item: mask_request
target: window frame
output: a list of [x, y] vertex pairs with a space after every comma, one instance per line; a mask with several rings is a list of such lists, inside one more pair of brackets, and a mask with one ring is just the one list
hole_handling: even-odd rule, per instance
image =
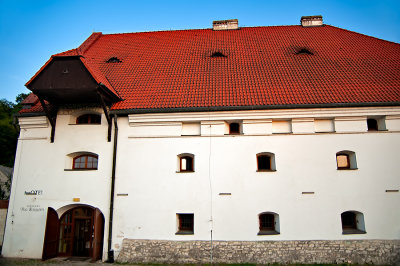
[[[193, 235], [194, 233], [194, 213], [178, 213], [176, 214], [177, 222], [177, 230], [175, 234], [178, 235]], [[190, 222], [190, 226], [187, 228], [188, 227], [183, 227], [184, 219], [190, 219], [189, 224]]]
[[[346, 150], [342, 151], [337, 152], [335, 157], [336, 159], [336, 164], [337, 170], [357, 170], [357, 163], [356, 156], [355, 152]], [[339, 166], [338, 156], [346, 156], [348, 166]]]
[[[275, 172], [276, 170], [275, 158], [275, 154], [274, 153], [266, 152], [256, 153], [257, 168], [257, 172]], [[260, 166], [260, 159], [264, 157], [268, 157], [269, 159], [269, 169], [261, 169]]]
[[[193, 154], [187, 153], [183, 153], [178, 155], [178, 169], [177, 173], [191, 173], [195, 172], [195, 168], [194, 161], [195, 157]], [[183, 159], [185, 159], [186, 160], [186, 169], [183, 169]], [[187, 167], [188, 165], [188, 160], [190, 161], [189, 164], [190, 167]]]
[[[101, 123], [101, 115], [96, 113], [85, 113], [87, 114], [82, 114], [76, 117], [76, 124], [79, 125], [89, 125], [87, 124], [94, 125], [100, 125]], [[87, 116], [87, 122], [83, 121], [83, 122], [79, 120], [82, 119]]]
[[[263, 212], [258, 215], [258, 219], [259, 231], [257, 235], [275, 235], [280, 234], [279, 229], [279, 216], [277, 213], [269, 212]], [[269, 219], [272, 218], [272, 222], [273, 226], [271, 227], [267, 227], [263, 226], [264, 221], [263, 217], [269, 217]]]
[[[86, 154], [81, 154], [74, 157], [73, 156], [72, 165], [72, 170], [97, 170], [98, 168], [98, 155], [91, 154], [85, 153]], [[76, 160], [82, 158], [82, 157], [86, 157], [85, 163], [85, 167], [83, 168], [77, 168], [75, 165]], [[86, 167], [88, 166], [89, 157], [97, 159], [96, 160], [96, 167], [94, 168], [90, 168]]]
[[[366, 234], [365, 228], [364, 217], [363, 213], [356, 211], [346, 211], [341, 213], [341, 221], [342, 233], [343, 235], [354, 234]], [[349, 215], [351, 214], [353, 216], [352, 219], [353, 220], [351, 225], [346, 225], [343, 223], [344, 219], [344, 215]]]

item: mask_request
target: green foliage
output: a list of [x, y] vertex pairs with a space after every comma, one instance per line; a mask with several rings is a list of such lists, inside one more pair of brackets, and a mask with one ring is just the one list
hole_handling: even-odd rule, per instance
[[22, 105], [21, 102], [26, 98], [28, 94], [20, 93], [16, 98], [17, 105], [4, 99], [0, 99], [0, 161], [0, 165], [4, 165], [9, 167], [13, 167], [18, 136], [18, 132], [13, 123], [13, 114], [17, 113], [21, 109]]

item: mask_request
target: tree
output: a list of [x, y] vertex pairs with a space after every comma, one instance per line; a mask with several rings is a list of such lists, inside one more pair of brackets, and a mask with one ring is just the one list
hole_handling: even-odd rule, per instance
[[16, 149], [18, 136], [19, 132], [13, 124], [13, 114], [17, 113], [22, 107], [21, 103], [29, 94], [20, 93], [16, 98], [17, 105], [5, 99], [0, 99], [0, 152], [0, 165], [4, 165], [9, 167], [13, 167], [14, 163]]

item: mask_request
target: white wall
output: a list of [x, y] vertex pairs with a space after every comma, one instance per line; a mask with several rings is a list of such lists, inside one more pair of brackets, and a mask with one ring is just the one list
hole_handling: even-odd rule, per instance
[[[13, 180], [2, 255], [8, 257], [41, 258], [44, 239], [44, 235], [48, 206], [56, 210], [71, 204], [86, 204], [100, 209], [108, 222], [111, 176], [112, 148], [112, 142], [107, 142], [107, 121], [103, 115], [101, 125], [70, 125], [71, 111], [65, 110], [58, 113], [57, 119], [54, 143], [50, 143], [50, 127], [45, 118], [41, 123], [33, 123], [38, 118], [20, 118], [21, 131], [17, 149]], [[66, 166], [67, 154], [80, 151], [89, 151], [99, 155], [99, 165], [98, 170], [86, 171], [65, 171]], [[41, 191], [40, 195], [25, 195], [24, 191], [28, 191], [37, 190]], [[104, 249], [108, 248], [106, 242], [109, 223], [105, 222], [105, 242]], [[79, 198], [79, 202], [75, 202], [73, 198]]]
[[[117, 118], [119, 126], [113, 235], [113, 248], [117, 256], [123, 239], [209, 240], [211, 228], [214, 240], [248, 240], [252, 241], [271, 240], [356, 239], [400, 239], [400, 213], [397, 209], [400, 204], [400, 192], [385, 193], [385, 189], [400, 189], [398, 174], [400, 167], [398, 152], [400, 145], [398, 126], [400, 108], [389, 107], [385, 108], [356, 108], [283, 110], [131, 115]], [[103, 115], [102, 125], [71, 125], [71, 111], [66, 110], [59, 113], [54, 144], [49, 142], [50, 128], [45, 121], [26, 121], [19, 140], [3, 253], [7, 257], [20, 257], [41, 258], [47, 207], [59, 208], [74, 203], [72, 198], [80, 198], [80, 203], [100, 208], [105, 218], [105, 231], [104, 252], [107, 248], [108, 216], [112, 154], [112, 142], [107, 142], [107, 124]], [[99, 169], [95, 171], [65, 171], [66, 154], [80, 151], [89, 151], [99, 155]], [[363, 212], [367, 234], [342, 235], [340, 213], [350, 210]], [[267, 211], [279, 214], [280, 234], [258, 236], [258, 214]], [[356, 152], [358, 170], [337, 170], [335, 154], [343, 149]], [[176, 235], [176, 213], [194, 213], [194, 235]], [[276, 172], [257, 172], [256, 154], [262, 152], [275, 153]], [[177, 154], [190, 153], [195, 155], [195, 173], [177, 173]], [[386, 131], [366, 132], [366, 117], [391, 117]], [[243, 135], [226, 135], [225, 124], [230, 121], [243, 121]], [[290, 121], [293, 133], [275, 134], [272, 128], [273, 121]], [[332, 119], [332, 127], [338, 132], [314, 133], [319, 127], [314, 122], [323, 119]], [[196, 136], [182, 136], [182, 122], [200, 124], [200, 132], [196, 129]], [[33, 189], [42, 190], [43, 194], [36, 197], [23, 195]], [[29, 205], [38, 205], [41, 211], [22, 211]]]

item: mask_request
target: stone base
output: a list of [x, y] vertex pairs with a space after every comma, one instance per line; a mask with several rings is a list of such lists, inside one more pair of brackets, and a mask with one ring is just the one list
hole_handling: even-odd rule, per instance
[[140, 240], [124, 239], [121, 250], [117, 259], [118, 262], [141, 263], [188, 263], [193, 264], [206, 263], [210, 263], [212, 258], [212, 263], [253, 263], [257, 264], [278, 263], [345, 263], [368, 264], [400, 264], [400, 240], [341, 240], [327, 241], [323, 240], [303, 241], [214, 241], [211, 248], [211, 241], [177, 241], [155, 240]]

